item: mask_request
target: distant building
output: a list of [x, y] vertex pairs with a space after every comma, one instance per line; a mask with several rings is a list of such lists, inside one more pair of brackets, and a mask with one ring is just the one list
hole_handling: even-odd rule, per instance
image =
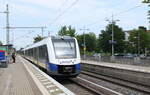
[[[128, 31], [124, 31], [125, 35], [125, 41], [129, 41], [130, 32], [134, 31], [132, 30], [126, 30]], [[149, 32], [150, 35], [150, 30], [148, 30], [146, 31]]]
[[125, 41], [129, 41], [130, 32], [133, 30], [126, 30], [128, 31], [124, 31], [125, 35]]

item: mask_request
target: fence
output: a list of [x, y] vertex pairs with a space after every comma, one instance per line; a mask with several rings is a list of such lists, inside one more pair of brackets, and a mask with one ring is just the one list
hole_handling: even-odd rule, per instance
[[92, 61], [104, 62], [115, 63], [126, 64], [135, 65], [146, 66], [150, 66], [150, 58], [146, 58], [132, 57], [117, 56], [115, 56], [115, 58], [112, 62], [111, 57], [112, 56], [87, 56], [86, 54], [85, 59], [82, 55], [81, 58], [83, 60], [91, 60], [89, 61], [93, 60]]

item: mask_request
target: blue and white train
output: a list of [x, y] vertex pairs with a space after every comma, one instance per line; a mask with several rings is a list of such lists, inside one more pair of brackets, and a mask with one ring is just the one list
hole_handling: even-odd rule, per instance
[[79, 74], [80, 74], [81, 69], [80, 64], [80, 53], [78, 43], [76, 39], [76, 38], [66, 36], [62, 37], [56, 37], [53, 36], [46, 38], [41, 41], [34, 44], [23, 49], [24, 57], [36, 64], [39, 67], [47, 71], [50, 75], [54, 76], [71, 77], [75, 77]]

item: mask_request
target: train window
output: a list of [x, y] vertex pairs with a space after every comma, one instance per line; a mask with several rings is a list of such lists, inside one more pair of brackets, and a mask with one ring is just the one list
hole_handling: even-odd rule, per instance
[[44, 62], [48, 62], [48, 57], [47, 46], [45, 45], [41, 46], [39, 48], [39, 61]]
[[76, 49], [75, 40], [73, 39], [52, 39], [53, 44], [55, 52], [56, 58], [60, 59], [63, 58], [63, 59], [66, 58], [66, 59], [69, 58], [76, 58]]
[[33, 48], [33, 57], [35, 60], [35, 48]]

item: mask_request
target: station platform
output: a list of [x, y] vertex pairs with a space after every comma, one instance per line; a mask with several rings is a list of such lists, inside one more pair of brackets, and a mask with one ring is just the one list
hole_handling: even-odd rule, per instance
[[60, 84], [52, 78], [43, 72], [26, 60], [21, 57], [22, 56], [17, 56], [16, 59], [16, 63], [10, 63], [8, 66], [8, 68], [0, 68], [0, 95], [76, 95], [70, 91], [62, 85]]
[[132, 65], [124, 64], [115, 63], [101, 62], [93, 61], [85, 60], [81, 60], [81, 63], [90, 64], [103, 66], [107, 67], [116, 68], [120, 69], [133, 71], [137, 72], [150, 73], [150, 67], [139, 66], [135, 65], [136, 66]]

